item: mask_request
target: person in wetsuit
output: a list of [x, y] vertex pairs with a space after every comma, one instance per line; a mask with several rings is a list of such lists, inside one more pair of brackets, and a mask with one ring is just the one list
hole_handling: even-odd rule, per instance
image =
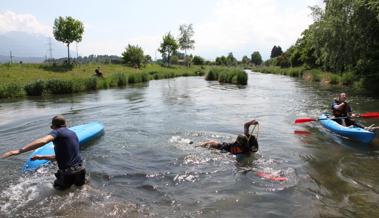
[[251, 152], [257, 152], [258, 150], [258, 144], [257, 140], [255, 136], [250, 134], [249, 131], [249, 127], [252, 125], [258, 125], [258, 123], [256, 120], [252, 120], [244, 124], [244, 135], [238, 135], [237, 139], [233, 142], [220, 142], [212, 140], [207, 141], [200, 144], [200, 146], [205, 147], [207, 147], [217, 149], [224, 151], [229, 152], [236, 155], [239, 154], [247, 154]]
[[52, 141], [54, 146], [55, 155], [37, 155], [31, 158], [31, 160], [47, 160], [52, 161], [56, 160], [58, 165], [59, 170], [55, 173], [56, 179], [54, 182], [54, 187], [59, 190], [63, 190], [69, 188], [74, 184], [77, 186], [82, 186], [85, 182], [85, 176], [86, 172], [84, 167], [83, 162], [79, 149], [79, 140], [75, 132], [67, 128], [66, 121], [62, 115], [53, 116], [51, 128], [52, 130], [48, 135], [34, 141], [19, 149], [6, 152], [2, 156], [3, 159], [11, 156], [16, 155], [39, 148]]

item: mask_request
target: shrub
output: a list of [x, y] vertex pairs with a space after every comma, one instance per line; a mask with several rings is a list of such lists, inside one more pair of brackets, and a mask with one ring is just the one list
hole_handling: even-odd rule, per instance
[[118, 87], [123, 87], [127, 85], [128, 83], [128, 78], [126, 74], [124, 73], [115, 73], [113, 74], [112, 75], [112, 84], [113, 84]]
[[7, 98], [20, 97], [24, 95], [23, 89], [22, 86], [14, 83], [11, 83], [6, 85], [0, 86], [0, 98]]
[[74, 91], [74, 82], [71, 80], [55, 79], [51, 79], [47, 81], [46, 85], [46, 89], [52, 94], [64, 94], [73, 93]]
[[330, 84], [339, 84], [340, 78], [339, 76], [335, 74], [331, 74], [330, 77]]
[[42, 80], [36, 80], [31, 82], [26, 85], [25, 85], [24, 89], [27, 95], [30, 96], [41, 96], [45, 88], [45, 82]]
[[97, 90], [98, 87], [97, 80], [98, 82], [97, 78], [93, 77], [91, 78], [89, 78], [85, 79], [84, 83], [85, 85], [85, 89], [88, 90]]
[[354, 80], [354, 74], [351, 72], [347, 72], [343, 74], [342, 73], [341, 81], [343, 85], [349, 85], [353, 84]]

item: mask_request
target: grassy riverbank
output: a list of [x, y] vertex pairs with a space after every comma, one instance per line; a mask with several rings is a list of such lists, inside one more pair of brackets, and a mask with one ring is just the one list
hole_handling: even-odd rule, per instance
[[[115, 87], [123, 87], [129, 84], [150, 81], [148, 80], [163, 79], [184, 76], [201, 76], [208, 75], [211, 68], [194, 66], [189, 68], [181, 66], [165, 67], [158, 65], [149, 65], [141, 69], [132, 68], [117, 64], [87, 64], [75, 66], [59, 65], [61, 66], [40, 64], [4, 64], [0, 66], [0, 98], [10, 98], [26, 96], [39, 96], [47, 94], [66, 94]], [[223, 74], [228, 79], [218, 80], [225, 83], [246, 84], [248, 80], [238, 79], [242, 76], [236, 76], [237, 69], [227, 68], [222, 68]], [[104, 78], [98, 78], [94, 76], [94, 70], [99, 66], [104, 75]]]
[[346, 86], [352, 86], [358, 89], [363, 89], [362, 84], [362, 80], [358, 80], [354, 77], [353, 73], [348, 72], [341, 75], [333, 73], [322, 71], [318, 69], [308, 69], [304, 67], [297, 67], [283, 68], [276, 66], [262, 66], [260, 67], [252, 67], [251, 70], [257, 72], [275, 74], [284, 75], [301, 78], [305, 80], [310, 81], [319, 82], [323, 84], [328, 84]]

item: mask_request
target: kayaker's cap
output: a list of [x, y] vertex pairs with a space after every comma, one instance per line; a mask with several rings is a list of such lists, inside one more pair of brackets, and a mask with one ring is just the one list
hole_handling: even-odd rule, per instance
[[52, 123], [51, 127], [52, 129], [57, 128], [66, 127], [66, 122], [65, 118], [61, 115], [56, 115], [58, 116], [54, 116], [52, 119]]

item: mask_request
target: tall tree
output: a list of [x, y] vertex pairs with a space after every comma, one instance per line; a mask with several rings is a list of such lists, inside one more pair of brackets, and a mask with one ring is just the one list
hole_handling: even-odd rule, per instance
[[282, 54], [283, 54], [282, 48], [279, 46], [274, 46], [271, 51], [271, 53], [270, 57], [273, 58], [280, 56]]
[[242, 61], [241, 59], [242, 64], [247, 65], [249, 64], [250, 60], [246, 55], [244, 57], [243, 55]]
[[134, 67], [140, 68], [145, 62], [145, 58], [144, 53], [142, 48], [137, 45], [131, 45], [129, 44], [128, 46], [122, 54], [124, 62], [129, 66]]
[[68, 52], [68, 63], [70, 63], [70, 53], [69, 48], [71, 43], [75, 41], [75, 42], [79, 42], [82, 40], [82, 36], [84, 32], [84, 27], [81, 21], [75, 19], [69, 16], [64, 18], [60, 16], [60, 17], [56, 18], [54, 22], [53, 31], [54, 36], [57, 41], [60, 41], [66, 44]]
[[187, 50], [194, 49], [194, 46], [195, 40], [192, 39], [194, 34], [194, 32], [192, 24], [187, 25], [186, 24], [180, 25], [179, 30], [180, 32], [178, 40], [180, 49], [185, 51], [185, 59], [188, 66]]
[[251, 56], [251, 63], [255, 65], [261, 65], [263, 61], [262, 60], [261, 53], [260, 55], [259, 51], [254, 51]]
[[232, 52], [229, 52], [228, 56], [226, 58], [226, 65], [230, 66], [237, 65], [238, 61], [237, 60], [234, 56]]
[[168, 67], [170, 65], [171, 57], [174, 53], [175, 54], [179, 46], [177, 42], [170, 32], [169, 33], [163, 36], [163, 41], [161, 44], [159, 49], [157, 50], [161, 53], [163, 60], [167, 63]]

